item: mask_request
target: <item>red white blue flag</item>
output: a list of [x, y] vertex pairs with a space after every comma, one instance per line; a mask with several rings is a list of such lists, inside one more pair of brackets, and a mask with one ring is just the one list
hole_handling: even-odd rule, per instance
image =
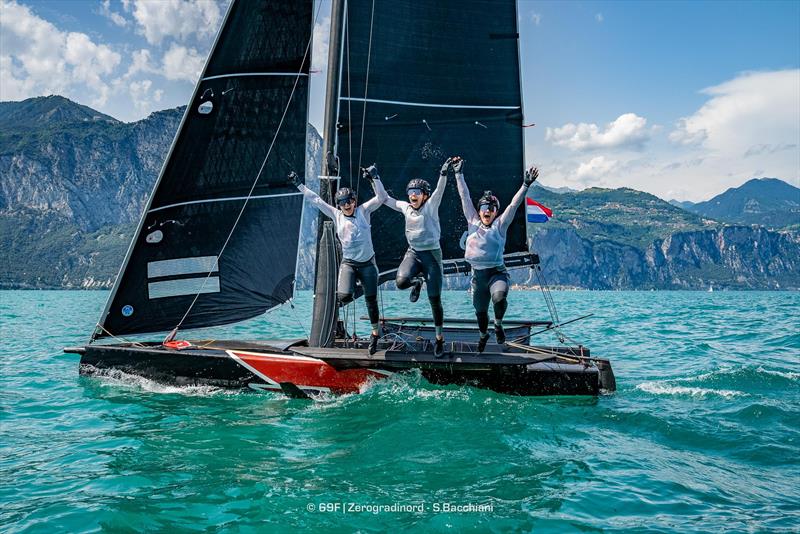
[[548, 221], [552, 216], [552, 210], [526, 196], [526, 207], [527, 221], [533, 223], [543, 223]]

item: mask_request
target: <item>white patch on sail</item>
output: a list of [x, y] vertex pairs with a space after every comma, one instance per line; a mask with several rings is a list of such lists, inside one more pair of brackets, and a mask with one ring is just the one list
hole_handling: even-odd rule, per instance
[[185, 295], [193, 295], [201, 293], [216, 293], [220, 292], [219, 276], [206, 277], [154, 282], [148, 283], [148, 293], [149, 299], [161, 298]]
[[205, 274], [218, 271], [217, 256], [203, 256], [201, 257], [192, 257], [148, 262], [147, 272], [148, 278], [156, 278], [200, 273]]

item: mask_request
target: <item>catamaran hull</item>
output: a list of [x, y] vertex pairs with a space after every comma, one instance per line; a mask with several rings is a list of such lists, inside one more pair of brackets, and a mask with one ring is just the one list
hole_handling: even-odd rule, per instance
[[399, 373], [417, 370], [431, 383], [443, 385], [468, 385], [507, 394], [528, 396], [547, 395], [597, 395], [603, 390], [614, 390], [613, 373], [603, 361], [561, 362], [532, 360], [521, 356], [502, 354], [488, 355], [466, 354], [440, 359], [420, 353], [400, 354], [380, 353], [370, 358], [364, 350], [300, 348], [296, 350], [216, 349], [171, 350], [156, 346], [138, 347], [127, 345], [90, 345], [66, 351], [81, 353], [81, 373], [91, 375], [117, 370], [151, 379], [161, 383], [181, 385], [210, 385], [225, 388], [244, 388], [279, 391], [292, 395], [301, 392], [311, 394], [320, 393], [343, 394], [360, 392], [372, 382]]

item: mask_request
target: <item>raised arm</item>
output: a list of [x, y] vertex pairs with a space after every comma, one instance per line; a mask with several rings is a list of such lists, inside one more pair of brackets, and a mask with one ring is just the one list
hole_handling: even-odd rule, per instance
[[376, 195], [363, 204], [364, 209], [370, 212], [377, 210], [388, 198], [388, 194], [383, 186], [374, 164], [368, 168], [363, 170], [362, 176], [371, 182]]
[[534, 167], [526, 171], [522, 185], [508, 206], [499, 217], [499, 221], [500, 226], [503, 231], [507, 230], [511, 223], [517, 210], [524, 199], [530, 186], [531, 186], [538, 176], [538, 169]]
[[458, 192], [461, 200], [462, 210], [468, 224], [472, 224], [474, 220], [478, 218], [478, 215], [473, 205], [467, 184], [466, 184], [463, 172], [463, 160], [459, 159], [453, 166], [454, 167]]
[[440, 175], [435, 189], [427, 201], [433, 208], [438, 210], [438, 208], [442, 200], [447, 182], [447, 173], [451, 163], [451, 158], [448, 158], [444, 163], [440, 171]]
[[295, 172], [291, 172], [288, 177], [289, 182], [298, 188], [299, 191], [303, 193], [304, 197], [309, 200], [312, 204], [314, 206], [330, 218], [335, 220], [336, 213], [337, 209], [330, 205], [323, 200], [313, 191], [309, 189], [301, 182], [299, 177]]

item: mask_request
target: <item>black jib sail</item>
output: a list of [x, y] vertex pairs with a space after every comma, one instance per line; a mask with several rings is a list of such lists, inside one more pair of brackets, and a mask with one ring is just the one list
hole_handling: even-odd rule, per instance
[[286, 181], [289, 171], [304, 168], [308, 99], [309, 45], [312, 28], [312, 1], [260, 2], [234, 0], [197, 86], [93, 339], [102, 336], [151, 332], [226, 324], [253, 317], [291, 298], [296, 262], [302, 195]]
[[[358, 167], [377, 162], [385, 186], [395, 198], [406, 199], [405, 186], [411, 178], [424, 178], [435, 187], [441, 164], [448, 156], [459, 155], [466, 159], [465, 174], [474, 199], [490, 188], [505, 206], [521, 184], [524, 167], [523, 138], [516, 1], [512, 0], [396, 0], [390, 1], [348, 0], [338, 109], [339, 127], [337, 148], [343, 183], [357, 182]], [[400, 263], [406, 247], [401, 214], [384, 208], [372, 217], [372, 231], [378, 266], [384, 280]], [[451, 175], [440, 211], [444, 260], [462, 259], [464, 252], [460, 244], [466, 226], [454, 181]], [[524, 210], [520, 209], [507, 235], [506, 253], [527, 251]], [[372, 194], [370, 187], [361, 187], [360, 202]]]

